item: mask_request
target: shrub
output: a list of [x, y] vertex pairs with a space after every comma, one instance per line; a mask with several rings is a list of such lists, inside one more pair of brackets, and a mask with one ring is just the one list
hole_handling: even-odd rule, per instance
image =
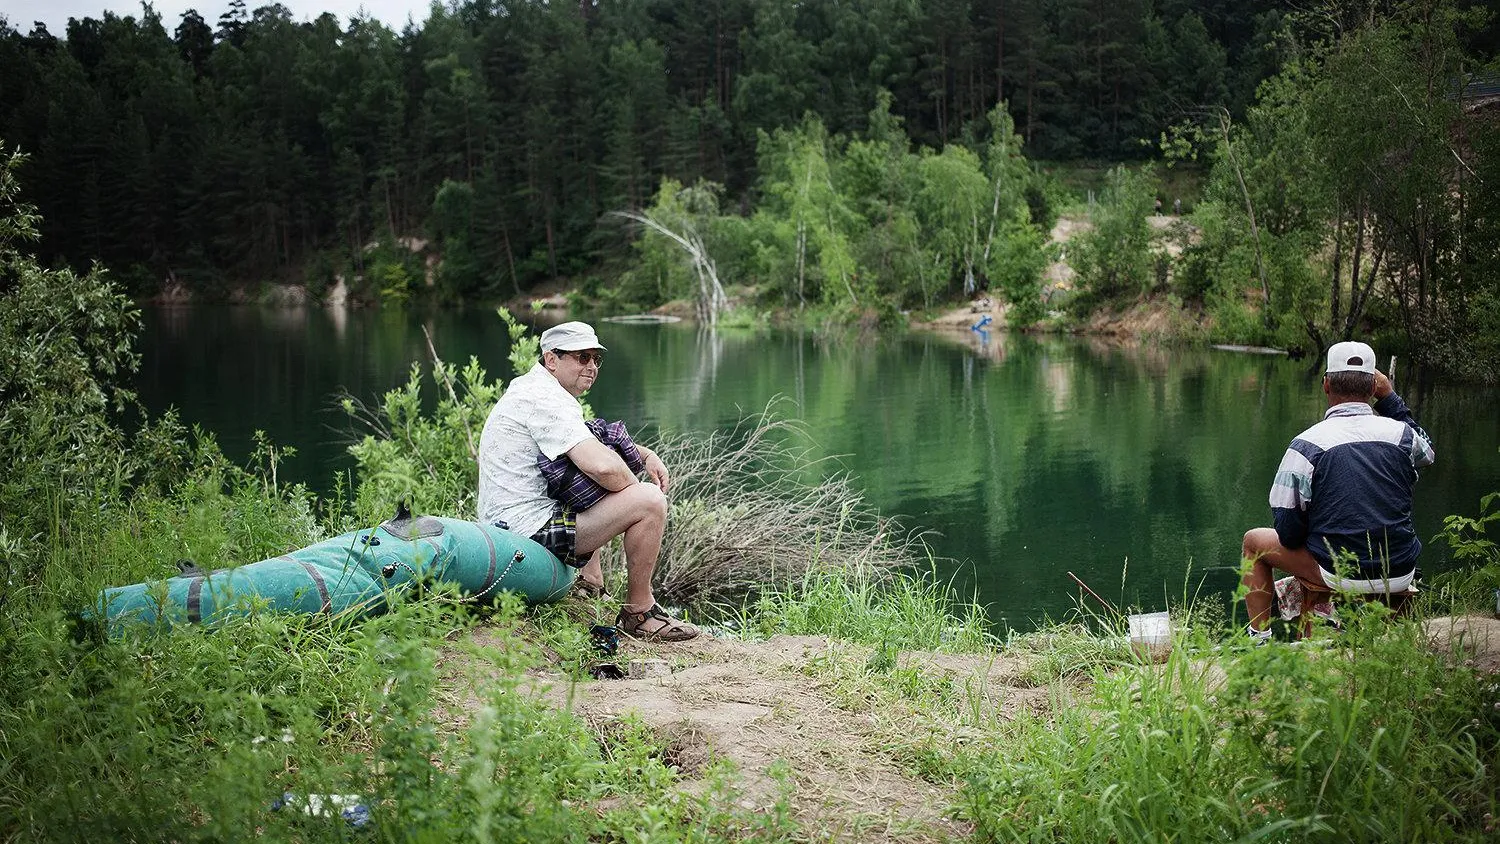
[[1479, 514], [1473, 517], [1454, 514], [1444, 518], [1444, 527], [1433, 540], [1448, 546], [1455, 561], [1462, 563], [1462, 567], [1441, 574], [1432, 579], [1436, 590], [1436, 602], [1449, 611], [1460, 612], [1477, 610], [1490, 611], [1495, 609], [1495, 590], [1500, 589], [1500, 544], [1490, 536], [1490, 529], [1500, 522], [1500, 492], [1485, 495], [1479, 502]]
[[1150, 166], [1134, 171], [1120, 165], [1110, 171], [1106, 188], [1091, 213], [1093, 229], [1079, 236], [1071, 252], [1082, 290], [1087, 294], [1074, 301], [1091, 305], [1143, 294], [1155, 286], [1156, 280], [1151, 250], [1152, 232], [1147, 218], [1152, 210], [1155, 191], [1155, 176]]
[[475, 513], [478, 442], [485, 420], [502, 390], [498, 382], [491, 382], [475, 357], [460, 371], [438, 360], [430, 372], [442, 393], [430, 415], [423, 408], [423, 366], [413, 363], [406, 384], [384, 394], [378, 407], [370, 407], [347, 395], [341, 403], [350, 418], [370, 431], [348, 449], [356, 460], [355, 511], [360, 521], [374, 523], [391, 515], [399, 502], [408, 501], [416, 512], [471, 516]]
[[94, 509], [106, 490], [128, 484], [141, 467], [129, 456], [119, 418], [136, 407], [135, 395], [126, 387], [139, 362], [133, 338], [139, 324], [139, 313], [98, 265], [82, 277], [69, 270], [45, 270], [22, 248], [38, 238], [38, 218], [32, 207], [20, 201], [15, 172], [26, 159], [16, 152], [0, 158], [0, 461], [6, 468], [0, 480], [0, 525], [14, 540], [30, 542], [47, 523], [53, 509]]
[[1042, 299], [1042, 276], [1055, 252], [1055, 247], [1047, 243], [1047, 236], [1042, 230], [1019, 219], [1003, 225], [990, 259], [988, 273], [996, 288], [1011, 306], [1007, 313], [1007, 320], [1012, 327], [1028, 326], [1046, 317], [1046, 304]]

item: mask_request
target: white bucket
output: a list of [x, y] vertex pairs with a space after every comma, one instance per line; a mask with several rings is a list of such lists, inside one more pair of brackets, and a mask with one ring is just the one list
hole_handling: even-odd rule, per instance
[[1165, 661], [1172, 648], [1169, 612], [1158, 612], [1128, 616], [1129, 638], [1133, 649], [1144, 658], [1159, 662]]

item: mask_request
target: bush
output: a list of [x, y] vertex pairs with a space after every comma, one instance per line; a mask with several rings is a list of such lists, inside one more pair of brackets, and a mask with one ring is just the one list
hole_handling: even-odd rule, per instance
[[1134, 171], [1119, 165], [1109, 172], [1108, 184], [1091, 213], [1093, 229], [1079, 236], [1073, 249], [1073, 264], [1078, 273], [1081, 291], [1086, 294], [1073, 301], [1088, 307], [1146, 293], [1156, 285], [1156, 277], [1151, 248], [1153, 237], [1148, 217], [1152, 212], [1155, 189], [1155, 176], [1150, 166]]
[[502, 387], [491, 380], [473, 357], [461, 371], [438, 360], [432, 368], [432, 376], [442, 394], [430, 415], [423, 410], [423, 366], [413, 363], [406, 385], [385, 393], [378, 407], [370, 408], [348, 395], [341, 401], [350, 418], [371, 431], [348, 449], [356, 461], [355, 513], [360, 523], [375, 523], [389, 516], [400, 502], [407, 501], [416, 513], [438, 513], [472, 518], [476, 507], [478, 438]]
[[1495, 611], [1495, 590], [1500, 589], [1500, 543], [1490, 536], [1491, 527], [1500, 526], [1500, 492], [1485, 495], [1479, 502], [1479, 514], [1474, 517], [1454, 514], [1444, 518], [1444, 527], [1433, 540], [1448, 546], [1455, 561], [1464, 564], [1459, 568], [1439, 575], [1433, 579], [1437, 601], [1449, 611], [1457, 613], [1477, 610], [1487, 612]]
[[997, 290], [1011, 306], [1007, 313], [1007, 321], [1013, 327], [1023, 327], [1031, 325], [1045, 317], [1047, 309], [1042, 299], [1042, 277], [1056, 250], [1054, 246], [1047, 243], [1047, 235], [1042, 230], [1017, 219], [1008, 223], [1002, 228], [991, 256], [988, 273]]
[[22, 248], [38, 238], [38, 219], [32, 207], [20, 201], [15, 172], [26, 159], [18, 153], [0, 159], [0, 461], [6, 468], [0, 480], [0, 526], [15, 540], [30, 540], [49, 523], [52, 510], [94, 509], [106, 491], [127, 485], [142, 467], [129, 456], [119, 418], [137, 408], [134, 394], [126, 387], [139, 364], [133, 336], [139, 325], [139, 313], [98, 265], [82, 277], [69, 270], [45, 270]]

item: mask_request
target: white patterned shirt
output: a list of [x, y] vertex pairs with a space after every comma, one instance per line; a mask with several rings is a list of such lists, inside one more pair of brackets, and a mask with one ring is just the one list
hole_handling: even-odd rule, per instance
[[538, 362], [528, 373], [513, 379], [487, 418], [479, 444], [478, 520], [487, 524], [505, 520], [513, 532], [528, 537], [544, 526], [552, 514], [555, 502], [547, 496], [546, 484], [536, 462], [539, 453], [554, 460], [593, 434], [586, 427], [581, 404]]

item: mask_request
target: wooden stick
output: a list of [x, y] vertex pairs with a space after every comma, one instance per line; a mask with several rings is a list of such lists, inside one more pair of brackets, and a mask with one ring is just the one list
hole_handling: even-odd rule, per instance
[[1090, 596], [1099, 602], [1112, 613], [1117, 616], [1121, 615], [1120, 611], [1109, 602], [1096, 593], [1071, 571], [1066, 571], [1067, 575], [1085, 591]]
[[[450, 398], [456, 405], [460, 404], [451, 374], [446, 368], [442, 366], [443, 362], [438, 356], [430, 333], [425, 323], [422, 328], [429, 352], [434, 364], [435, 373], [441, 369], [446, 387], [450, 394]], [[472, 436], [472, 431], [466, 424], [465, 429], [468, 450], [472, 459], [477, 460], [477, 449]]]

